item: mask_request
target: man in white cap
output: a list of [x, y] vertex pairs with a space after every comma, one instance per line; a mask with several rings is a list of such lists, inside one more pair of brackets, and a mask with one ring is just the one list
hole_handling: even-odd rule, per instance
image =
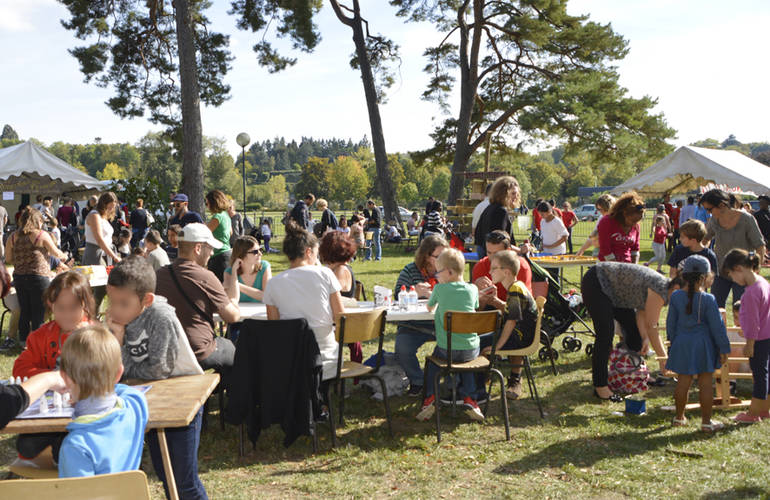
[[218, 313], [225, 322], [232, 323], [240, 320], [240, 311], [238, 306], [239, 292], [237, 280], [226, 291], [223, 285], [206, 266], [213, 249], [221, 248], [222, 243], [214, 238], [208, 227], [200, 223], [192, 223], [185, 226], [178, 236], [179, 248], [178, 258], [170, 264], [157, 270], [156, 294], [166, 297], [169, 304], [175, 308], [177, 316], [185, 331], [198, 361], [203, 369], [213, 368], [223, 374], [224, 380], [233, 364], [235, 348], [231, 341], [215, 334], [214, 314]]

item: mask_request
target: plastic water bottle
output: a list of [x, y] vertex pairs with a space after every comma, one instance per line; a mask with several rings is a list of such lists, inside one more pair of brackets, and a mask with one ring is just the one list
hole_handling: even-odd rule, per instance
[[418, 295], [414, 286], [411, 286], [408, 293], [408, 308], [414, 311], [417, 307], [418, 301]]
[[405, 285], [402, 285], [399, 293], [398, 300], [398, 304], [399, 310], [403, 311], [408, 309], [409, 303], [409, 295]]

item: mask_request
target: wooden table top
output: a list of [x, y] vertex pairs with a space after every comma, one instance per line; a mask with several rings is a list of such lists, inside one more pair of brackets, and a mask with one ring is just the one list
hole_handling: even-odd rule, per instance
[[[151, 389], [145, 394], [149, 410], [149, 417], [147, 429], [182, 427], [190, 423], [199, 409], [216, 387], [219, 381], [219, 375], [214, 373], [200, 375], [186, 376], [154, 381], [129, 381], [131, 385], [152, 385]], [[67, 418], [43, 418], [39, 419], [17, 419], [10, 422], [0, 433], [11, 434], [17, 434], [51, 432], [64, 432], [71, 419]]]

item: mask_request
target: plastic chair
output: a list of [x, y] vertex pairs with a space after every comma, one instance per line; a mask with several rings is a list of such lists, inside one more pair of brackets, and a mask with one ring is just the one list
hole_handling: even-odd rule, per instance
[[140, 470], [85, 477], [60, 479], [8, 480], [0, 481], [0, 498], [10, 499], [31, 498], [38, 500], [78, 500], [92, 498], [97, 498], [101, 500], [150, 500], [150, 494], [145, 473]]
[[[501, 330], [502, 322], [502, 313], [497, 310], [493, 311], [474, 312], [446, 311], [444, 318], [445, 329], [447, 333], [447, 347], [448, 359], [442, 359], [432, 355], [427, 357], [425, 363], [423, 388], [427, 387], [427, 376], [429, 364], [433, 364], [439, 368], [434, 379], [434, 387], [438, 395], [439, 379], [443, 376], [450, 376], [455, 373], [469, 372], [490, 373], [499, 379], [501, 390], [501, 399], [506, 435], [506, 440], [510, 440], [510, 433], [507, 402], [505, 394], [505, 381], [501, 372], [492, 366], [487, 357], [480, 356], [470, 361], [462, 363], [452, 363], [452, 333], [481, 333], [494, 332], [495, 342], [492, 347], [492, 353], [494, 357], [494, 347]], [[435, 397], [437, 442], [441, 442], [440, 416], [441, 397]], [[452, 383], [452, 409], [454, 414], [456, 407], [456, 389]], [[484, 414], [488, 411], [489, 400], [486, 401]], [[421, 403], [426, 397], [424, 388]]]
[[[510, 368], [523, 367], [526, 373], [530, 394], [535, 398], [541, 418], [544, 418], [544, 414], [537, 390], [529, 361], [529, 356], [537, 353], [540, 343], [542, 317], [547, 298], [540, 296], [535, 299], [537, 306], [537, 316], [534, 337], [531, 345], [522, 349], [497, 351], [497, 355], [502, 357], [494, 361], [493, 365], [497, 368], [508, 367]], [[525, 358], [523, 363], [512, 363], [506, 358], [513, 356]]]
[[365, 288], [362, 282], [356, 279], [355, 284], [355, 299], [358, 301], [367, 301], [367, 297], [366, 293]]
[[[344, 413], [345, 379], [352, 378], [376, 378], [379, 382], [382, 389], [387, 423], [390, 436], [393, 437], [391, 418], [386, 385], [383, 378], [377, 373], [383, 360], [383, 344], [386, 319], [386, 308], [379, 308], [371, 311], [355, 312], [347, 312], [339, 317], [336, 323], [335, 334], [339, 344], [336, 376], [328, 382], [338, 384], [339, 404], [339, 424], [344, 426]], [[343, 361], [344, 346], [348, 343], [363, 342], [379, 338], [378, 349], [376, 357], [377, 363], [375, 367], [351, 361]], [[336, 436], [333, 436], [333, 445], [336, 446]]]

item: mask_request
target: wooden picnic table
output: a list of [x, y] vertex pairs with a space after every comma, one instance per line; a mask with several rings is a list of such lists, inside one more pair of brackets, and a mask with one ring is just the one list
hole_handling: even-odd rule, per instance
[[[151, 385], [150, 390], [145, 393], [149, 411], [147, 429], [157, 429], [158, 439], [169, 491], [172, 500], [178, 500], [178, 494], [173, 473], [165, 432], [166, 428], [182, 427], [188, 425], [216, 387], [220, 377], [215, 373], [178, 377], [163, 380], [149, 381], [130, 380], [130, 385]], [[42, 418], [40, 419], [17, 419], [10, 422], [0, 433], [11, 434], [22, 434], [52, 432], [66, 432], [66, 427], [72, 420], [68, 418]]]

